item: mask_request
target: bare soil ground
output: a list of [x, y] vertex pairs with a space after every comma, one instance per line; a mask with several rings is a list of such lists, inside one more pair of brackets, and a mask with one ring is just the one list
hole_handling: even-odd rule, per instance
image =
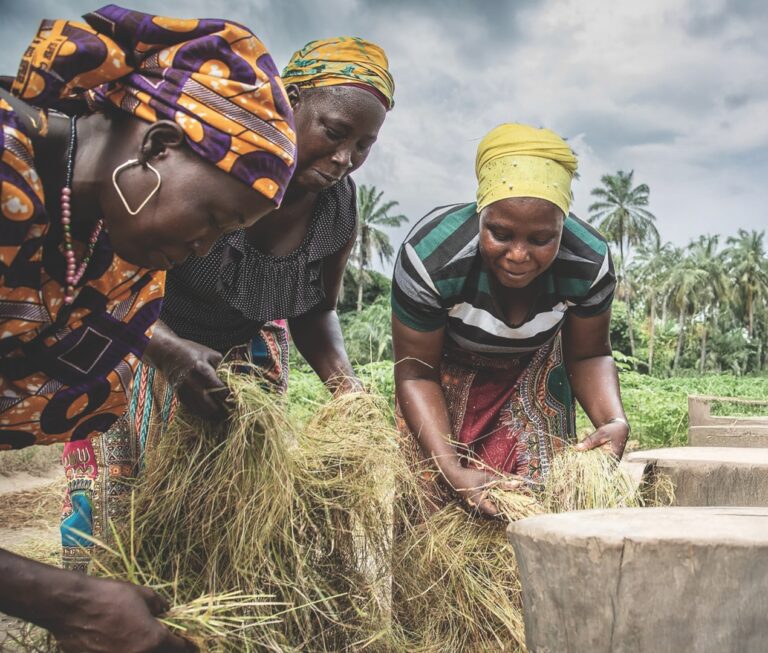
[[[4, 452], [0, 452], [0, 506], [0, 547], [18, 554], [52, 565], [60, 565], [60, 550], [59, 519], [65, 487], [64, 474], [56, 452], [28, 454], [24, 457]], [[19, 633], [19, 622], [0, 613], [0, 652], [7, 653], [28, 650], [13, 641], [13, 634]], [[17, 456], [7, 465], [3, 465], [5, 456]]]

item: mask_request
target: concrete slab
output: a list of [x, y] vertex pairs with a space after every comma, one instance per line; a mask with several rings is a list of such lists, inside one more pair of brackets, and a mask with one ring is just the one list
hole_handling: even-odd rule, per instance
[[679, 447], [631, 452], [622, 463], [632, 470], [643, 469], [644, 474], [663, 474], [671, 479], [675, 487], [675, 506], [768, 506], [768, 448], [698, 447]]
[[[688, 400], [689, 424], [688, 437], [689, 445], [700, 446], [768, 447], [768, 400], [755, 400], [736, 398], [689, 395]], [[711, 414], [712, 403], [727, 403], [764, 407], [766, 416], [716, 416]]]
[[768, 448], [768, 426], [740, 426], [736, 429], [717, 426], [702, 426], [689, 428], [689, 445], [694, 446], [735, 447], [751, 447]]
[[510, 525], [508, 534], [515, 549], [523, 590], [527, 646], [531, 653], [676, 653], [687, 651], [710, 653], [737, 651], [741, 653], [765, 653], [768, 632], [768, 508], [658, 508], [588, 511], [533, 517]]

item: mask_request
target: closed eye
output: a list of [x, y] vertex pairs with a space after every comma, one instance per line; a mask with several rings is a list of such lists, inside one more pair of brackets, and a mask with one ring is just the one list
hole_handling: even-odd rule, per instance
[[342, 134], [326, 126], [325, 131], [328, 138], [334, 141], [341, 141], [344, 137]]
[[369, 142], [367, 143], [359, 143], [357, 144], [357, 148], [359, 152], [365, 152], [369, 150], [372, 146], [374, 142]]
[[223, 233], [223, 230], [216, 220], [214, 216], [210, 215], [209, 218], [209, 224], [214, 231], [221, 232]]

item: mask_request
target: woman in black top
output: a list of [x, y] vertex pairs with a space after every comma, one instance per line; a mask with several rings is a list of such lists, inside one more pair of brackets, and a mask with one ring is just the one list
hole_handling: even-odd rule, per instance
[[182, 403], [203, 416], [215, 419], [225, 414], [223, 385], [215, 371], [224, 356], [252, 359], [279, 389], [285, 389], [286, 377], [284, 328], [276, 320], [287, 319], [295, 345], [332, 392], [360, 388], [347, 356], [335, 308], [346, 262], [356, 238], [356, 195], [350, 174], [364, 163], [392, 102], [393, 84], [382, 49], [367, 40], [343, 38], [312, 42], [296, 53], [282, 74], [295, 112], [299, 152], [297, 168], [282, 205], [253, 228], [220, 239], [207, 260], [195, 259], [169, 272], [161, 320], [166, 326], [156, 329], [145, 360], [161, 372]]

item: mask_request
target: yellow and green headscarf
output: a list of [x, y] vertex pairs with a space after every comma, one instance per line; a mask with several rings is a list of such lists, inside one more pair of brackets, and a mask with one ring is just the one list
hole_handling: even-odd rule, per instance
[[560, 136], [548, 129], [538, 129], [528, 125], [507, 123], [495, 128], [484, 137], [478, 147], [476, 162], [476, 173], [478, 182], [477, 199], [478, 212], [490, 204], [503, 199], [517, 197], [533, 197], [548, 200], [560, 208], [567, 217], [572, 200], [571, 183], [577, 168], [577, 159], [570, 147]]
[[294, 53], [290, 61], [281, 74], [284, 84], [295, 84], [300, 87], [323, 87], [339, 85], [351, 85], [363, 87], [374, 92], [382, 101], [387, 109], [394, 107], [394, 81], [388, 69], [388, 60], [382, 48], [372, 42], [356, 37], [341, 37], [312, 41]]

